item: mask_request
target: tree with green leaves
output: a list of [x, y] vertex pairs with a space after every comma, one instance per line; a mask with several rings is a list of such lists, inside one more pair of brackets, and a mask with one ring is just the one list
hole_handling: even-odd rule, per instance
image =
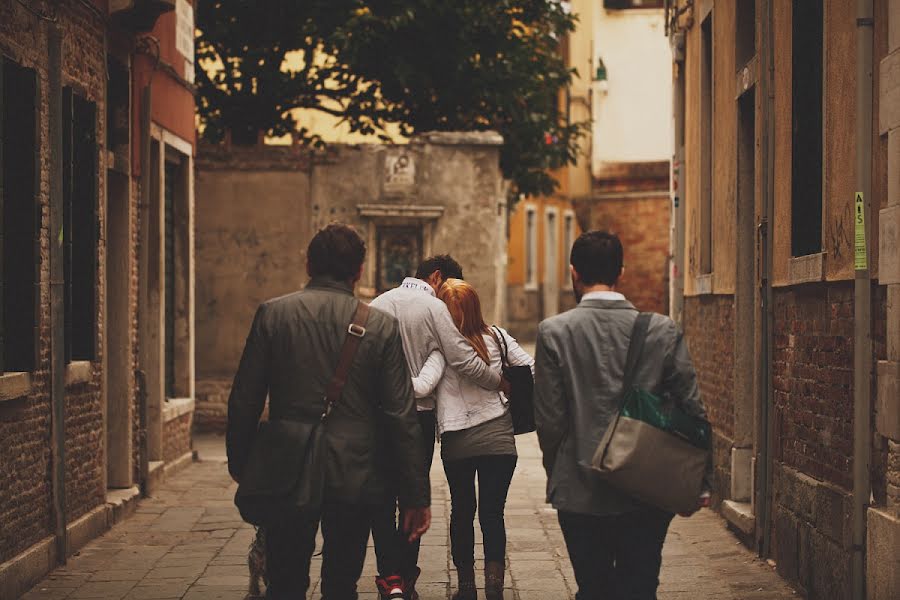
[[[263, 10], [255, 0], [201, 0], [198, 9], [198, 55], [205, 68], [198, 75], [200, 117], [207, 140], [218, 141], [228, 129], [236, 139], [255, 140], [258, 131], [273, 135], [293, 133], [310, 145], [322, 142], [293, 119], [292, 109], [317, 109], [345, 120], [351, 131], [384, 136], [387, 124], [396, 124], [404, 137], [426, 131], [463, 131], [496, 130], [505, 137], [500, 160], [504, 175], [513, 182], [515, 194], [550, 194], [557, 186], [548, 171], [574, 162], [585, 123], [569, 123], [559, 107], [560, 94], [574, 75], [559, 52], [560, 42], [575, 26], [575, 17], [557, 0], [305, 0], [301, 2], [270, 0]], [[302, 67], [293, 71], [284, 68], [286, 55], [300, 52]]]

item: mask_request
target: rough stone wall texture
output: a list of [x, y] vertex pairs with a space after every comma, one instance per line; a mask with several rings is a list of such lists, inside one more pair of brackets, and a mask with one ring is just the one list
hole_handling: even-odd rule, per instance
[[170, 420], [164, 424], [163, 447], [163, 460], [167, 463], [178, 459], [187, 453], [191, 451], [191, 437], [193, 414], [189, 412], [176, 418]]
[[849, 493], [830, 483], [815, 479], [777, 461], [774, 466], [774, 529], [773, 552], [779, 574], [800, 586], [810, 599], [850, 598], [850, 568], [852, 537], [851, 518], [851, 497]]
[[[32, 393], [27, 397], [11, 401], [0, 409], [0, 438], [4, 441], [0, 453], [0, 562], [8, 560], [49, 534], [51, 527], [49, 355], [49, 223], [50, 155], [48, 89], [48, 25], [16, 2], [0, 2], [0, 51], [19, 64], [36, 70], [39, 82], [40, 164], [39, 200], [41, 205], [40, 240], [40, 282], [38, 320], [38, 362], [32, 377]], [[66, 510], [68, 518], [80, 516], [103, 501], [102, 411], [100, 405], [99, 366], [97, 362], [91, 384], [72, 390], [67, 396], [66, 432], [89, 444], [88, 448], [72, 450], [66, 460], [67, 505]], [[104, 44], [104, 25], [79, 2], [64, 2], [54, 6], [63, 41], [63, 85], [97, 103], [98, 126], [97, 139], [103, 146], [105, 113], [104, 98], [106, 63]], [[98, 250], [98, 283], [103, 281], [105, 258]], [[104, 178], [99, 177], [98, 199], [105, 197]], [[98, 218], [104, 219], [102, 203], [98, 203]], [[102, 335], [97, 334], [97, 349], [100, 356]], [[103, 298], [102, 283], [97, 287], [97, 298]], [[104, 326], [98, 317], [98, 333]], [[67, 439], [67, 448], [73, 443]]]
[[900, 444], [889, 439], [888, 444], [887, 479], [886, 492], [887, 507], [896, 510], [900, 510]]
[[[670, 203], [668, 197], [651, 192], [645, 197], [610, 198], [589, 201], [588, 218], [589, 229], [602, 229], [618, 234], [623, 243], [625, 272], [617, 288], [640, 310], [668, 314], [668, 274]], [[585, 210], [582, 204], [581, 211]]]
[[773, 369], [776, 459], [813, 478], [832, 483], [846, 490], [851, 490], [853, 349], [853, 285], [851, 281], [776, 289], [774, 296], [775, 319]]
[[[466, 278], [478, 289], [486, 319], [493, 322], [503, 304], [505, 276], [505, 212], [496, 136], [460, 134], [425, 134], [406, 146], [367, 145], [331, 147], [327, 152], [311, 156], [289, 147], [226, 148], [202, 146], [197, 161], [196, 192], [197, 212], [203, 216], [197, 223], [196, 243], [197, 319], [197, 428], [221, 430], [227, 396], [254, 311], [261, 301], [302, 288], [306, 281], [305, 249], [316, 229], [338, 220], [355, 226], [368, 244], [367, 264], [358, 292], [364, 298], [376, 295], [378, 229], [383, 226], [421, 226], [421, 254], [450, 253], [463, 265]], [[390, 188], [385, 179], [385, 162], [403, 153], [416, 165], [412, 181], [400, 188]], [[424, 218], [415, 211], [428, 206], [437, 214]], [[379, 214], [362, 213], [377, 205]]]
[[685, 298], [683, 319], [685, 335], [692, 360], [697, 373], [702, 399], [714, 431], [715, 502], [730, 497], [731, 469], [731, 450], [734, 438], [734, 298], [729, 295], [705, 295]]

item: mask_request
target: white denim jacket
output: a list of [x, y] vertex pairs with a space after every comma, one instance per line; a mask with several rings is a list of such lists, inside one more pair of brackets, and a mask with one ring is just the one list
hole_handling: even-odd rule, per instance
[[[440, 352], [436, 351], [431, 353], [417, 377], [413, 378], [413, 385], [417, 398], [426, 397], [434, 393], [436, 400], [436, 419], [439, 433], [464, 430], [502, 416], [508, 409], [508, 401], [502, 392], [487, 390], [446, 364], [446, 360]], [[534, 371], [534, 360], [504, 329], [497, 327], [508, 349], [507, 363], [512, 366], [529, 366]], [[497, 373], [501, 372], [501, 348], [492, 335], [483, 335], [489, 353], [491, 369]]]

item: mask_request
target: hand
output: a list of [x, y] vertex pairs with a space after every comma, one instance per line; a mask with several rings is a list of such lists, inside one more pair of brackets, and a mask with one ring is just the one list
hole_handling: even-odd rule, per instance
[[511, 385], [509, 381], [505, 377], [501, 377], [500, 384], [498, 390], [508, 396], [511, 394]]
[[405, 509], [402, 517], [404, 533], [408, 534], [408, 541], [411, 543], [420, 538], [428, 531], [431, 523], [431, 512], [430, 507], [419, 507], [413, 508]]

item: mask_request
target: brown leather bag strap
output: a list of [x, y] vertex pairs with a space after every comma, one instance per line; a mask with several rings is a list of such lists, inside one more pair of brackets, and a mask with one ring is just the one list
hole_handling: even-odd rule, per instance
[[347, 330], [347, 335], [343, 344], [339, 360], [331, 381], [326, 389], [326, 408], [321, 417], [322, 421], [326, 420], [331, 413], [335, 405], [339, 401], [359, 345], [366, 333], [366, 325], [370, 312], [369, 304], [359, 301], [353, 319]]

